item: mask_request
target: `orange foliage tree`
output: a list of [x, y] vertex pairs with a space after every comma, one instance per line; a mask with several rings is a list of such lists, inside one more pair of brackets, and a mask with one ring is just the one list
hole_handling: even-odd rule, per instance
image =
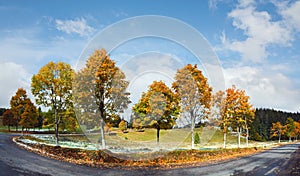
[[8, 126], [8, 130], [10, 133], [10, 127], [13, 126], [17, 126], [18, 124], [18, 123], [14, 117], [14, 115], [10, 109], [9, 109], [5, 111], [2, 116], [3, 116], [2, 119], [3, 126]]
[[[14, 119], [15, 119], [17, 125], [16, 127], [16, 129], [18, 128], [17, 126], [21, 124], [22, 128], [22, 132], [24, 128], [24, 125], [25, 121], [21, 119], [26, 110], [26, 114], [27, 112], [26, 107], [33, 103], [31, 101], [27, 96], [27, 95], [26, 91], [22, 88], [19, 88], [14, 96], [13, 95], [10, 101], [11, 110], [14, 115]], [[34, 124], [34, 121], [29, 120], [31, 121], [27, 123], [33, 123], [33, 124], [30, 125], [33, 126], [37, 124]], [[37, 117], [35, 117], [30, 117], [30, 119], [33, 119]]]
[[203, 75], [201, 71], [197, 67], [197, 65], [191, 66], [193, 65], [189, 64], [182, 68], [178, 70], [175, 77], [175, 81], [172, 86], [175, 90], [179, 99], [180, 97], [181, 117], [185, 118], [188, 122], [191, 127], [191, 148], [194, 149], [194, 133], [195, 123], [203, 119], [207, 118], [210, 111], [211, 99], [211, 93], [212, 89], [209, 85], [207, 79]]
[[102, 148], [105, 149], [105, 137], [104, 133], [105, 122], [109, 122], [111, 118], [116, 117], [125, 110], [130, 102], [129, 97], [130, 94], [125, 90], [128, 86], [129, 82], [125, 80], [125, 75], [112, 59], [111, 61], [109, 56], [104, 49], [95, 50], [95, 51], [87, 60], [85, 65], [76, 75], [74, 85], [74, 89], [75, 107], [76, 113], [80, 114], [80, 124], [85, 125], [88, 129], [92, 129], [100, 126]]
[[226, 117], [230, 119], [230, 125], [232, 129], [235, 129], [238, 135], [238, 147], [240, 147], [240, 140], [243, 129], [247, 130], [246, 131], [246, 145], [248, 146], [249, 129], [249, 125], [254, 119], [255, 114], [255, 110], [250, 103], [249, 100], [250, 97], [246, 95], [244, 90], [238, 90], [235, 86], [231, 86], [233, 87], [227, 89], [226, 92]]
[[277, 123], [272, 123], [272, 126], [270, 131], [271, 135], [271, 137], [277, 137], [278, 135], [278, 143], [280, 143], [281, 137], [281, 136], [285, 134], [285, 126], [280, 123], [281, 122], [275, 122]]

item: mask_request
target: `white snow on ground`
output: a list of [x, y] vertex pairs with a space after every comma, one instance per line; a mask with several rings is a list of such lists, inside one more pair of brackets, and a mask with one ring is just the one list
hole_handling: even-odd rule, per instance
[[[59, 145], [62, 147], [73, 148], [78, 148], [88, 150], [99, 150], [100, 147], [96, 144], [91, 143], [87, 142], [79, 141], [73, 142], [75, 141], [59, 141]], [[43, 144], [53, 146], [55, 146], [55, 139], [53, 135], [41, 135], [36, 134], [32, 135], [29, 135], [40, 140], [42, 140], [45, 142], [39, 142], [34, 140], [26, 139], [19, 138], [18, 140], [24, 143], [33, 144]]]

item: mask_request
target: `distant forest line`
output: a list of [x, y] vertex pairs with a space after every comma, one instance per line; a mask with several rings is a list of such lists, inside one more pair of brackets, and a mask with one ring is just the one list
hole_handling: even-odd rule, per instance
[[290, 117], [291, 118], [295, 121], [299, 121], [300, 117], [300, 113], [298, 112], [286, 112], [278, 110], [271, 109], [265, 108], [258, 108], [255, 113], [255, 117], [251, 125], [250, 130], [250, 139], [260, 141], [262, 141], [273, 140], [277, 138], [271, 138], [270, 132], [272, 127], [272, 123], [280, 122], [281, 124], [285, 124], [286, 120]]

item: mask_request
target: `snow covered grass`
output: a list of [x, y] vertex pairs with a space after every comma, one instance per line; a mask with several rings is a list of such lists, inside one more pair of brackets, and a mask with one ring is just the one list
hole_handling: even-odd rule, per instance
[[[55, 136], [53, 135], [35, 134], [32, 135], [24, 136], [21, 138], [19, 138], [19, 141], [30, 144], [42, 144], [46, 145], [55, 146]], [[99, 145], [91, 143], [87, 141], [79, 140], [69, 140], [66, 138], [62, 136], [61, 135], [60, 139], [64, 139], [66, 140], [61, 140], [59, 141], [59, 145], [62, 147], [73, 148], [77, 148], [87, 150], [99, 150]]]

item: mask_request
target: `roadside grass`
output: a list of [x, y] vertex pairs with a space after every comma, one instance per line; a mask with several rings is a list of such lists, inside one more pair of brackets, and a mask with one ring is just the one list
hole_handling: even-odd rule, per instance
[[3, 131], [8, 131], [8, 128], [7, 127], [2, 125], [1, 123], [0, 125], [0, 130]]

